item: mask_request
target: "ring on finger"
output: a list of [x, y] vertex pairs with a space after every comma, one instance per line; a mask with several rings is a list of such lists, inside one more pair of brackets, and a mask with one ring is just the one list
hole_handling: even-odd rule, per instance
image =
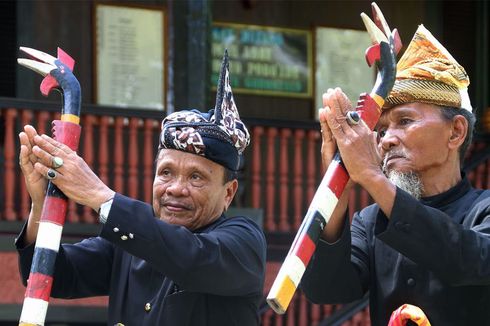
[[53, 156], [52, 161], [52, 167], [55, 169], [60, 168], [63, 164], [64, 162], [62, 158], [57, 156]]
[[346, 114], [346, 119], [349, 125], [356, 125], [360, 123], [361, 118], [358, 112], [356, 111], [348, 111]]
[[48, 169], [47, 174], [46, 172], [46, 177], [48, 180], [52, 180], [56, 178], [57, 177], [57, 173], [56, 171], [52, 169]]

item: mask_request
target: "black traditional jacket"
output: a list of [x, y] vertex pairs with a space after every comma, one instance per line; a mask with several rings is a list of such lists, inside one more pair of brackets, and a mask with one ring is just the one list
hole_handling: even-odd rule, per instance
[[[76, 244], [61, 244], [56, 263], [52, 296], [62, 298], [74, 298], [109, 295], [108, 325], [119, 323], [126, 325], [200, 325], [241, 325], [246, 326], [259, 324], [258, 309], [263, 296], [263, 287], [265, 268], [266, 243], [263, 233], [255, 223], [244, 217], [227, 218], [223, 216], [213, 223], [199, 230], [191, 231], [184, 227], [169, 224], [155, 218], [150, 205], [116, 194], [107, 221], [98, 237], [88, 239]], [[26, 284], [33, 255], [33, 246], [23, 247], [22, 232], [16, 243], [18, 249], [22, 279]]]
[[418, 306], [424, 311], [432, 325], [489, 325], [490, 318], [490, 192], [471, 188], [469, 181], [465, 177], [456, 186], [446, 192], [419, 201], [398, 188], [390, 220], [386, 217], [376, 204], [370, 206], [355, 214], [349, 233], [348, 220], [340, 240], [331, 245], [321, 240], [300, 285], [309, 299], [317, 303], [339, 303], [352, 301], [361, 297], [369, 290], [371, 320], [373, 325], [386, 326], [393, 310], [406, 303]]

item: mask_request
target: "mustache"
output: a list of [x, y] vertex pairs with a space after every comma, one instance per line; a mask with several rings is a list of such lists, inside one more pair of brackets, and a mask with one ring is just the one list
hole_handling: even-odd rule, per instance
[[383, 159], [382, 169], [386, 174], [387, 170], [387, 162], [391, 159], [395, 157], [399, 157], [403, 158], [408, 157], [403, 149], [394, 149], [386, 153]]

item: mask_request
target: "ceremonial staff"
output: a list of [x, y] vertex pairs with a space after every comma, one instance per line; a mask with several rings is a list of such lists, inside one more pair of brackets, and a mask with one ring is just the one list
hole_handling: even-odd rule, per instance
[[[39, 225], [31, 268], [19, 323], [20, 326], [44, 325], [53, 281], [54, 266], [60, 243], [62, 231], [66, 215], [68, 201], [66, 196], [50, 181], [57, 176], [56, 168], [61, 166], [63, 162], [60, 158], [56, 157], [52, 164], [53, 169], [49, 169], [46, 176], [49, 180]], [[35, 59], [18, 59], [18, 63], [37, 72], [45, 77], [40, 86], [41, 93], [46, 96], [54, 89], [61, 93], [63, 101], [60, 120], [53, 120], [52, 125], [53, 138], [76, 151], [78, 147], [81, 129], [79, 124], [80, 120], [81, 92], [79, 82], [72, 73], [75, 61], [58, 47], [58, 58], [34, 49], [22, 47], [19, 49]]]
[[[303, 221], [267, 297], [267, 302], [276, 313], [283, 314], [286, 310], [299, 284], [307, 266], [314, 252], [322, 232], [328, 222], [349, 179], [348, 173], [343, 165], [339, 152], [337, 151], [324, 176], [316, 192]], [[376, 4], [372, 2], [372, 8], [374, 23], [365, 13], [361, 14], [362, 19], [371, 38], [373, 45], [366, 50], [366, 59], [369, 66], [376, 64], [378, 70], [376, 82], [370, 94], [362, 93], [357, 104], [356, 111], [350, 111], [345, 118], [352, 124], [358, 124], [361, 118], [371, 130], [375, 127], [381, 113], [381, 109], [395, 82], [396, 68], [396, 59], [395, 55], [400, 49], [402, 45], [397, 30], [390, 30], [380, 10]]]

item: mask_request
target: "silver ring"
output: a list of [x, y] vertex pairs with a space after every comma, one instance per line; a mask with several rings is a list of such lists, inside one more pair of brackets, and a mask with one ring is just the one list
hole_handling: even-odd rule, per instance
[[56, 171], [52, 169], [48, 169], [47, 174], [46, 172], [46, 177], [48, 180], [52, 180], [56, 178], [57, 176], [57, 175]]
[[61, 157], [53, 156], [52, 163], [52, 167], [55, 169], [60, 168], [63, 164], [64, 162], [62, 158]]
[[346, 114], [346, 119], [349, 125], [355, 125], [359, 124], [359, 123], [361, 119], [359, 113], [356, 111], [348, 111]]

